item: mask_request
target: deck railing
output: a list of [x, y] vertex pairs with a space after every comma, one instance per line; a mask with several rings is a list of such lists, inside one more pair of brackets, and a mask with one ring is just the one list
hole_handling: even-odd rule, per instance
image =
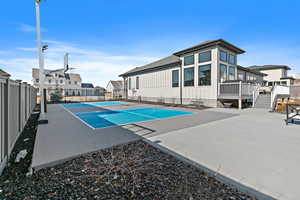
[[234, 97], [238, 98], [239, 97], [243, 97], [248, 96], [252, 98], [255, 91], [257, 91], [257, 88], [260, 86], [257, 84], [248, 83], [236, 82], [232, 82], [230, 83], [220, 83], [219, 85], [219, 89], [218, 96], [221, 97]]
[[7, 77], [0, 76], [0, 175], [2, 171], [13, 148], [15, 143], [23, 129], [30, 115], [36, 104], [36, 89], [26, 83], [22, 83], [21, 81], [15, 81], [11, 80]]

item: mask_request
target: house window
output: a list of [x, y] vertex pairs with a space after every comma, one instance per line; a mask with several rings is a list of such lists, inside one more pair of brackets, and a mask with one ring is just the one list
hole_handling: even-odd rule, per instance
[[131, 78], [129, 78], [128, 89], [131, 90]]
[[39, 79], [36, 79], [36, 83], [39, 83]]
[[220, 51], [220, 60], [224, 62], [227, 62], [227, 52], [223, 51]]
[[69, 81], [70, 86], [71, 85], [71, 81]]
[[235, 80], [235, 67], [230, 66], [228, 70], [228, 79], [231, 80]]
[[58, 84], [58, 80], [56, 80], [56, 84]]
[[75, 81], [74, 84], [77, 85], [77, 81]]
[[136, 77], [136, 89], [139, 89], [139, 77]]
[[287, 86], [287, 81], [281, 81], [281, 85], [283, 86]]
[[199, 80], [198, 84], [199, 86], [204, 85], [211, 85], [211, 66], [210, 64], [208, 65], [199, 66]]
[[63, 80], [60, 80], [60, 83], [63, 84]]
[[273, 86], [273, 82], [268, 82], [268, 86]]
[[172, 73], [172, 87], [179, 87], [179, 70], [173, 70]]
[[236, 56], [232, 54], [229, 54], [229, 57], [228, 62], [231, 64], [236, 64]]
[[50, 80], [49, 78], [48, 83], [51, 84], [51, 79]]
[[199, 63], [204, 62], [212, 61], [211, 60], [211, 51], [205, 51], [207, 52], [199, 53]]
[[194, 63], [194, 55], [192, 55], [184, 57], [184, 66], [191, 65], [195, 64]]
[[189, 67], [191, 68], [185, 68], [184, 71], [184, 86], [194, 86], [194, 67]]
[[227, 66], [223, 64], [220, 64], [220, 82], [223, 82], [227, 80]]

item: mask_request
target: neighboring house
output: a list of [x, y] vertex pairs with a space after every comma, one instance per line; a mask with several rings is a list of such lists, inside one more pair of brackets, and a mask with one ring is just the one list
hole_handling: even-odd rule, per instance
[[102, 87], [98, 86], [96, 86], [95, 89], [99, 97], [100, 96], [104, 96], [106, 91], [106, 89]]
[[290, 67], [289, 67], [285, 65], [264, 65], [260, 66], [254, 65], [256, 66], [252, 66], [248, 67], [249, 69], [257, 71], [268, 75], [264, 77], [264, 85], [267, 86], [277, 86], [275, 85], [289, 86], [294, 84], [294, 78], [290, 76], [288, 76], [288, 71], [291, 70]]
[[[81, 94], [81, 86], [82, 80], [80, 74], [70, 73], [56, 72], [56, 73], [48, 75], [46, 75], [44, 82], [44, 88], [48, 89], [49, 95], [53, 90], [53, 92], [58, 88], [64, 92], [66, 93], [62, 95], [70, 96], [68, 95], [76, 96], [80, 96]], [[39, 75], [39, 69], [35, 68], [32, 69], [33, 86], [37, 88], [39, 88], [40, 84]], [[51, 71], [49, 70], [45, 69], [45, 73]]]
[[294, 85], [300, 85], [300, 73], [296, 73], [298, 74], [291, 74], [289, 75], [295, 79], [294, 81]]
[[[245, 101], [248, 99], [252, 99], [254, 87], [253, 83], [258, 84], [262, 84], [264, 74], [238, 65], [238, 55], [245, 53], [245, 51], [222, 39], [205, 41], [200, 44], [177, 52], [172, 55], [144, 66], [138, 67], [120, 75], [125, 80], [125, 94], [128, 99], [142, 100], [149, 101], [181, 104], [192, 104], [196, 102], [200, 102], [204, 105], [213, 107], [217, 107], [219, 101], [222, 102], [227, 99], [238, 100], [240, 107], [242, 100]], [[244, 89], [247, 93], [238, 94], [239, 88]], [[234, 90], [235, 93], [231, 95], [229, 92]], [[224, 96], [226, 92], [230, 95]]]
[[1, 69], [0, 70], [0, 76], [9, 78], [10, 76], [10, 74]]
[[112, 80], [107, 84], [106, 91], [107, 93], [111, 94], [112, 97], [124, 97], [124, 82], [121, 80], [114, 81]]

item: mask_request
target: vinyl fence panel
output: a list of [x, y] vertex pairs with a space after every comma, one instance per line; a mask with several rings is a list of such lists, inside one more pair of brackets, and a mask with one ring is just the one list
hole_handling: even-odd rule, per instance
[[11, 152], [25, 125], [33, 110], [36, 105], [36, 98], [37, 90], [28, 84], [17, 81], [11, 80], [6, 77], [0, 77], [0, 174], [1, 174], [6, 164]]

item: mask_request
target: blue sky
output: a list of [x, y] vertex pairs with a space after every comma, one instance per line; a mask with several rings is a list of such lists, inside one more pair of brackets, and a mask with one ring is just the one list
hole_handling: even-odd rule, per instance
[[[119, 74], [133, 67], [142, 65], [173, 53], [178, 50], [197, 44], [206, 40], [222, 38], [246, 50], [244, 55], [239, 56], [238, 63], [244, 66], [266, 64], [286, 64], [293, 68], [292, 73], [300, 72], [300, 25], [300, 1], [293, 0], [281, 1], [274, 0], [270, 1], [235, 1], [231, 0], [221, 1], [201, 1], [153, 0], [149, 1], [125, 0], [108, 1], [104, 0], [86, 0], [82, 1], [66, 0], [47, 0], [41, 5], [43, 34], [43, 39], [49, 46], [46, 57], [46, 67], [54, 69], [63, 66], [63, 56], [65, 52], [70, 52], [70, 65], [80, 68], [73, 72], [81, 73], [84, 82], [92, 82], [98, 85], [105, 86], [110, 79], [118, 79]], [[13, 78], [31, 81], [31, 67], [37, 67], [34, 0], [24, 0], [20, 1], [0, 1], [0, 67], [12, 74]]]

